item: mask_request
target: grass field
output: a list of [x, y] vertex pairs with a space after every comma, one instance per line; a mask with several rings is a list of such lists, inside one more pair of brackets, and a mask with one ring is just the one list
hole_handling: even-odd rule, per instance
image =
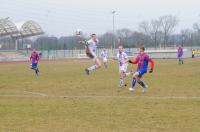
[[[200, 132], [200, 59], [189, 59], [185, 60], [185, 64], [180, 66], [176, 60], [164, 60], [155, 60], [155, 70], [153, 74], [148, 74], [143, 78], [149, 86], [148, 92], [142, 95], [142, 89], [137, 85], [135, 93], [128, 92], [128, 87], [122, 89], [118, 88], [118, 66], [116, 62], [111, 62], [108, 70], [103, 68], [93, 73], [89, 76], [85, 75], [83, 71], [85, 67], [89, 66], [93, 63], [88, 60], [75, 60], [61, 61], [41, 62], [40, 67], [41, 75], [37, 78], [33, 76], [33, 72], [29, 68], [29, 63], [4, 64], [0, 64], [0, 132], [150, 132]], [[130, 77], [126, 79], [129, 87], [132, 79]]]

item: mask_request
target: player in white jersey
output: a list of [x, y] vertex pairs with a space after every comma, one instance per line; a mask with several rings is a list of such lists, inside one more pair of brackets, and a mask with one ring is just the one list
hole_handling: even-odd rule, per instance
[[101, 53], [101, 57], [104, 64], [104, 66], [107, 70], [108, 66], [108, 52], [104, 47], [104, 49]]
[[119, 53], [118, 53], [116, 58], [114, 58], [114, 60], [118, 60], [119, 65], [119, 69], [120, 81], [120, 87], [126, 86], [126, 84], [124, 82], [125, 77], [130, 75], [131, 73], [132, 72], [127, 72], [128, 65], [127, 60], [128, 62], [128, 57], [126, 53], [125, 54], [123, 46], [119, 46]]
[[101, 66], [101, 62], [99, 58], [97, 57], [96, 53], [97, 45], [99, 41], [96, 36], [96, 34], [92, 34], [90, 39], [87, 41], [80, 41], [80, 44], [84, 44], [86, 49], [86, 55], [90, 58], [94, 60], [95, 63], [96, 64], [90, 67], [85, 69], [86, 74], [87, 74], [88, 76], [91, 71], [95, 71], [95, 70], [100, 68]]

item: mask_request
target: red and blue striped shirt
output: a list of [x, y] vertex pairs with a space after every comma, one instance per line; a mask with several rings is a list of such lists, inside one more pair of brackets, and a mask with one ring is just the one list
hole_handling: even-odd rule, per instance
[[137, 71], [140, 70], [142, 70], [147, 71], [148, 67], [148, 63], [150, 62], [151, 64], [151, 68], [153, 71], [154, 67], [154, 63], [152, 59], [146, 54], [143, 52], [141, 53], [137, 56], [135, 60], [132, 61], [132, 64], [138, 64]]

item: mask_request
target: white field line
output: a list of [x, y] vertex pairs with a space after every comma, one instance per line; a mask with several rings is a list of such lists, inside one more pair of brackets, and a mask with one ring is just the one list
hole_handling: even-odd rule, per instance
[[46, 97], [47, 95], [43, 93], [37, 92], [35, 92], [23, 91], [23, 93], [32, 94], [33, 95]]
[[36, 92], [24, 91], [15, 91], [16, 93], [9, 94], [9, 93], [4, 94], [0, 94], [0, 97], [38, 97], [39, 96], [44, 97], [48, 96], [45, 94], [40, 92]]
[[30, 95], [16, 94], [0, 94], [0, 97], [28, 97], [26, 98], [31, 97], [44, 97], [61, 98], [75, 98], [88, 99], [92, 98], [90, 99], [106, 99], [104, 98], [111, 99], [152, 99], [161, 100], [176, 99], [185, 100], [189, 99], [200, 100], [200, 96], [141, 96], [143, 95], [139, 96], [133, 96], [135, 95], [131, 96], [103, 96], [93, 95], [89, 96], [85, 95], [81, 96], [80, 94], [80, 96], [76, 96], [70, 95], [64, 96], [48, 95], [43, 93], [37, 92], [22, 91], [21, 93], [26, 93]]
[[200, 95], [199, 97], [197, 96], [97, 96], [93, 95], [95, 96], [58, 96], [56, 97], [65, 98], [92, 98], [94, 99], [99, 98], [103, 98], [101, 99], [106, 98], [112, 98], [110, 99], [114, 98], [113, 99], [117, 98], [122, 99], [134, 99], [138, 98], [145, 99], [199, 99], [200, 101]]
[[38, 97], [38, 95], [29, 95], [15, 94], [1, 94], [0, 97], [24, 97], [29, 98], [34, 97]]

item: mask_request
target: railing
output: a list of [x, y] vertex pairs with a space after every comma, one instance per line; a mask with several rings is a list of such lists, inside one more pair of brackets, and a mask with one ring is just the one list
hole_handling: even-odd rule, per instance
[[[87, 56], [85, 54], [85, 49], [81, 49], [76, 50], [49, 50], [37, 51], [43, 54], [42, 55], [41, 58], [46, 59], [52, 60], [55, 59], [75, 58], [81, 59], [83, 58], [87, 58]], [[0, 51], [0, 61], [17, 61], [28, 60], [28, 59], [30, 55], [31, 51], [27, 50], [22, 50], [20, 51]], [[150, 48], [146, 49], [146, 53], [152, 58], [177, 58], [177, 49], [173, 48], [169, 47], [171, 48], [160, 49], [156, 49]], [[136, 57], [139, 51], [138, 49], [134, 48], [128, 48], [130, 49], [125, 49], [125, 52], [131, 57]], [[184, 49], [184, 53], [183, 57], [186, 58], [191, 58], [192, 56], [192, 49], [190, 48], [185, 47]], [[110, 58], [114, 57], [118, 53], [118, 49], [112, 50], [114, 49], [107, 49]], [[103, 49], [98, 49], [97, 51], [97, 55], [100, 56], [100, 54]], [[197, 48], [192, 48], [195, 49], [200, 49], [200, 47], [195, 47]], [[194, 55], [197, 56], [199, 55]]]

